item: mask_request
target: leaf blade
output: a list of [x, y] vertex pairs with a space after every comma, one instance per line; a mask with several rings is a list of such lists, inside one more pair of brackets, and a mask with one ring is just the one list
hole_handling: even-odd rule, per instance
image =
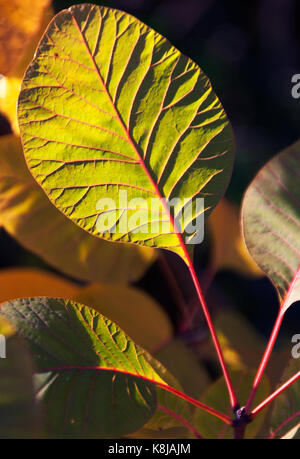
[[[182, 55], [161, 36], [131, 16], [116, 10], [88, 5], [81, 5], [62, 12], [51, 22], [24, 79], [19, 101], [19, 119], [25, 154], [32, 173], [58, 208], [80, 226], [93, 234], [111, 240], [137, 243], [147, 246], [169, 248], [185, 258], [186, 254], [169, 211], [164, 204], [155, 220], [148, 208], [140, 217], [140, 221], [120, 230], [125, 218], [130, 221], [133, 211], [128, 206], [116, 205], [110, 211], [118, 210], [114, 220], [119, 234], [100, 230], [97, 226], [101, 213], [96, 211], [98, 202], [109, 194], [116, 202], [119, 190], [127, 190], [128, 198], [143, 198], [147, 204], [154, 196], [161, 201], [178, 195], [192, 201], [194, 197], [206, 195], [206, 211], [214, 206], [224, 191], [231, 171], [232, 155], [231, 131], [226, 116], [205, 75], [191, 60]], [[148, 225], [164, 221], [170, 223], [169, 229], [149, 231]], [[192, 203], [191, 220], [195, 220], [197, 208]], [[65, 97], [70, 97], [74, 103], [61, 104]], [[181, 203], [174, 212], [178, 215], [182, 207]], [[168, 137], [168, 146], [164, 145], [166, 133]]]
[[[136, 431], [152, 417], [156, 408], [156, 398], [162, 399], [168, 383], [178, 387], [176, 381], [163, 367], [145, 351], [134, 343], [117, 325], [92, 309], [69, 300], [62, 299], [45, 298], [23, 299], [4, 303], [1, 307], [1, 316], [9, 320], [28, 343], [35, 361], [37, 390], [37, 398], [43, 402], [44, 425], [47, 435], [63, 437], [102, 436], [121, 435]], [[186, 415], [190, 413], [185, 403], [177, 402], [176, 410]], [[167, 407], [174, 404], [174, 400], [164, 396], [163, 404]], [[98, 395], [103, 402], [102, 409], [97, 402]], [[91, 409], [91, 416], [86, 414], [89, 405]]]
[[[256, 176], [246, 192], [243, 204], [243, 226], [245, 239], [248, 249], [256, 262], [270, 278], [277, 289], [281, 300], [283, 301], [282, 306], [285, 310], [299, 298], [299, 283], [297, 279], [297, 274], [300, 263], [300, 248], [298, 234], [300, 225], [299, 202], [298, 171], [300, 152], [300, 143], [299, 141], [281, 152], [267, 163]], [[290, 291], [290, 286], [294, 279], [293, 292]]]

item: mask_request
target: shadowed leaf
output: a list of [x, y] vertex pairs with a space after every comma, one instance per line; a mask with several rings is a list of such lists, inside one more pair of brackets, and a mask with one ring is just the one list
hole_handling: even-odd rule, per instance
[[[210, 419], [204, 411], [196, 410], [193, 425], [203, 434], [205, 438], [216, 439], [227, 438], [232, 439], [234, 433], [232, 427], [215, 418]], [[200, 399], [201, 402], [208, 404], [232, 417], [232, 412], [229, 403], [224, 378], [221, 378], [213, 384], [211, 386]], [[238, 393], [241, 406], [245, 404], [251, 390], [253, 375], [253, 371], [234, 371], [232, 374], [232, 379]], [[252, 438], [256, 436], [262, 426], [266, 413], [262, 412], [256, 419], [247, 426], [245, 438]], [[265, 376], [258, 389], [255, 400], [260, 401], [268, 396], [270, 388], [268, 380]]]
[[37, 410], [35, 405], [33, 385], [33, 367], [31, 359], [28, 353], [23, 340], [18, 336], [15, 333], [9, 322], [0, 317], [0, 439], [15, 438], [30, 438], [37, 435]]
[[300, 265], [300, 240], [299, 236], [300, 222], [300, 199], [299, 176], [300, 154], [300, 140], [280, 153], [272, 159], [262, 168], [248, 188], [243, 203], [243, 221], [245, 240], [248, 248], [255, 261], [270, 278], [278, 290], [281, 300], [286, 299], [282, 306], [285, 310], [294, 302], [300, 300], [300, 286], [298, 269]]
[[[281, 438], [287, 435], [287, 438], [295, 438], [300, 439], [300, 433], [299, 429], [300, 419], [300, 387], [299, 380], [295, 382], [276, 398], [273, 404], [271, 423], [272, 428], [271, 433], [272, 437], [277, 438]], [[282, 375], [282, 379], [279, 385], [285, 382], [300, 370], [300, 363], [299, 359], [291, 359], [290, 363]]]
[[[138, 346], [115, 324], [92, 309], [74, 302], [48, 298], [34, 298], [4, 303], [1, 307], [1, 315], [8, 319], [18, 331], [27, 340], [35, 360], [36, 370], [37, 398], [43, 402], [44, 427], [48, 435], [52, 437], [106, 437], [126, 434], [137, 430], [151, 418], [155, 411], [157, 398], [161, 404], [166, 402], [168, 407], [168, 393], [160, 387], [156, 388], [156, 384], [165, 385], [169, 383], [178, 387], [174, 378], [156, 361], [148, 353]], [[177, 410], [186, 414], [186, 403], [177, 400]]]

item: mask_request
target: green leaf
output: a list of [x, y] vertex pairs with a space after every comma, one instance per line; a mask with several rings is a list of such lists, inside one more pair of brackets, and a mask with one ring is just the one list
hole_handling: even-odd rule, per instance
[[[201, 410], [196, 410], [193, 424], [201, 433], [205, 438], [213, 439], [226, 438], [232, 439], [234, 434], [233, 428], [217, 418], [210, 416]], [[222, 377], [212, 385], [203, 395], [200, 399], [201, 402], [212, 406], [216, 409], [231, 416], [232, 412], [229, 403], [224, 378]], [[251, 371], [232, 371], [232, 380], [238, 392], [241, 406], [245, 405], [250, 393], [253, 379], [255, 373]], [[262, 412], [247, 426], [245, 438], [252, 438], [256, 436], [263, 424], [267, 412]], [[269, 395], [270, 386], [267, 377], [263, 378], [256, 394], [255, 400], [259, 402]]]
[[54, 207], [28, 171], [22, 150], [20, 139], [14, 135], [0, 136], [0, 224], [21, 244], [41, 257], [54, 267], [75, 278], [97, 282], [126, 282], [138, 280], [155, 258], [155, 251], [138, 246], [121, 244], [111, 244], [103, 240], [96, 238], [84, 231], [63, 215]]
[[134, 339], [135, 343], [141, 346], [149, 352], [155, 352], [167, 343], [172, 340], [174, 332], [173, 327], [167, 314], [157, 302], [145, 292], [137, 288], [131, 286], [119, 284], [93, 284], [86, 287], [80, 288], [71, 296], [72, 299], [93, 308], [108, 318], [115, 322], [130, 336]]
[[255, 261], [270, 278], [278, 290], [281, 300], [286, 296], [283, 306], [283, 312], [293, 303], [300, 299], [300, 286], [298, 270], [300, 263], [300, 241], [299, 237], [300, 219], [300, 197], [299, 178], [300, 140], [269, 161], [259, 172], [250, 185], [245, 196], [243, 206], [243, 221], [245, 240], [248, 248]]
[[0, 358], [0, 439], [13, 438], [29, 438], [34, 437], [37, 433], [37, 411], [34, 398], [33, 379], [33, 367], [31, 359], [23, 341], [15, 332], [8, 321], [0, 317], [0, 345], [1, 349]]
[[211, 381], [206, 370], [199, 362], [195, 354], [179, 339], [175, 339], [166, 345], [155, 354], [155, 358], [159, 360], [177, 379], [184, 389], [185, 393], [193, 397], [198, 399], [201, 394], [208, 386]]
[[[157, 400], [167, 406], [174, 404], [173, 398], [169, 403], [168, 393], [162, 387], [168, 384], [180, 388], [173, 377], [145, 351], [134, 343], [117, 325], [94, 310], [71, 301], [47, 298], [22, 299], [4, 303], [1, 308], [1, 314], [12, 323], [21, 335], [27, 340], [34, 358], [36, 369], [37, 398], [43, 402], [44, 425], [47, 435], [54, 437], [104, 437], [124, 435], [137, 430], [147, 422], [155, 412]], [[186, 415], [189, 411], [187, 404], [176, 397], [177, 411]]]
[[[55, 205], [77, 224], [94, 235], [113, 241], [137, 243], [149, 247], [169, 248], [186, 260], [187, 254], [183, 242], [190, 242], [199, 228], [191, 230], [190, 226], [198, 216], [212, 209], [225, 191], [232, 169], [232, 132], [222, 106], [212, 90], [209, 80], [194, 62], [182, 54], [160, 35], [133, 17], [120, 11], [88, 4], [72, 7], [58, 14], [50, 24], [40, 43], [35, 56], [25, 75], [19, 99], [18, 116], [26, 159], [33, 175]], [[177, 197], [182, 200], [174, 206], [174, 215], [164, 200]], [[204, 207], [195, 200], [205, 197]], [[103, 200], [108, 198], [109, 202], [104, 207]], [[183, 206], [186, 213], [180, 216]], [[131, 202], [137, 198], [143, 200]]]
[[[271, 430], [271, 436], [274, 438], [281, 438], [287, 436], [286, 438], [295, 438], [300, 439], [300, 433], [299, 429], [300, 423], [300, 386], [299, 381], [296, 381], [286, 389], [277, 397], [273, 403], [271, 422], [272, 429]], [[282, 379], [279, 385], [285, 382], [299, 372], [300, 366], [299, 359], [291, 359], [289, 364], [283, 374]]]

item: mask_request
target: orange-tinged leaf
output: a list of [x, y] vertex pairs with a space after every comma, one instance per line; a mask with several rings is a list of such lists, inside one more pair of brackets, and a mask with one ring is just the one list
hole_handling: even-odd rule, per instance
[[50, 11], [51, 0], [36, 0], [33, 6], [33, 2], [29, 0], [0, 0], [0, 73], [6, 75], [18, 66], [26, 53], [27, 47], [34, 38], [38, 35], [45, 12]]
[[215, 272], [222, 269], [231, 269], [245, 275], [252, 276], [263, 276], [263, 272], [253, 260], [248, 252], [241, 233], [238, 208], [228, 201], [227, 199], [223, 198], [216, 207], [208, 219], [209, 227], [212, 234], [213, 243], [211, 259], [211, 264]]
[[19, 298], [39, 296], [50, 296], [68, 298], [73, 296], [78, 288], [77, 285], [69, 281], [65, 280], [57, 275], [37, 269], [29, 268], [12, 268], [8, 269], [0, 270], [0, 303]]
[[16, 0], [10, 1], [4, 0], [0, 0], [0, 74], [2, 74], [2, 79], [0, 76], [0, 111], [9, 120], [12, 129], [17, 135], [19, 132], [17, 113], [17, 101], [19, 94], [23, 75], [33, 55], [38, 42], [48, 23], [54, 14], [51, 4], [51, 0], [36, 0], [33, 9], [31, 0]]

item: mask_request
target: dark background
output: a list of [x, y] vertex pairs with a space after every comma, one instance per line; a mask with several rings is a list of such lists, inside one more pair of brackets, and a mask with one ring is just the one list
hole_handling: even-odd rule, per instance
[[[296, 0], [227, 1], [207, 0], [112, 0], [92, 3], [105, 5], [124, 10], [134, 15], [165, 36], [179, 49], [198, 63], [211, 80], [214, 89], [223, 104], [234, 129], [236, 140], [236, 159], [232, 179], [226, 197], [239, 204], [245, 189], [256, 172], [268, 159], [299, 138], [300, 99], [292, 99], [291, 92], [293, 75], [300, 72], [300, 2]], [[231, 272], [223, 272], [218, 274], [209, 291], [209, 297], [214, 298], [214, 308], [221, 309], [226, 307], [240, 309], [266, 338], [273, 324], [278, 306], [277, 296], [272, 285], [266, 278], [250, 280]], [[155, 296], [168, 311], [174, 323], [178, 325], [179, 314], [157, 263], [138, 284]], [[0, 266], [46, 266], [43, 262], [22, 248], [2, 230], [0, 236]], [[300, 332], [299, 319], [299, 308], [294, 307], [288, 312], [285, 322], [286, 337]], [[181, 285], [189, 300], [194, 294], [183, 267], [177, 266]], [[205, 246], [198, 249], [198, 270], [201, 276], [201, 268], [207, 255]], [[56, 12], [78, 2], [61, 0], [55, 0], [54, 5]], [[0, 124], [0, 134], [8, 133], [9, 127], [3, 119]]]

